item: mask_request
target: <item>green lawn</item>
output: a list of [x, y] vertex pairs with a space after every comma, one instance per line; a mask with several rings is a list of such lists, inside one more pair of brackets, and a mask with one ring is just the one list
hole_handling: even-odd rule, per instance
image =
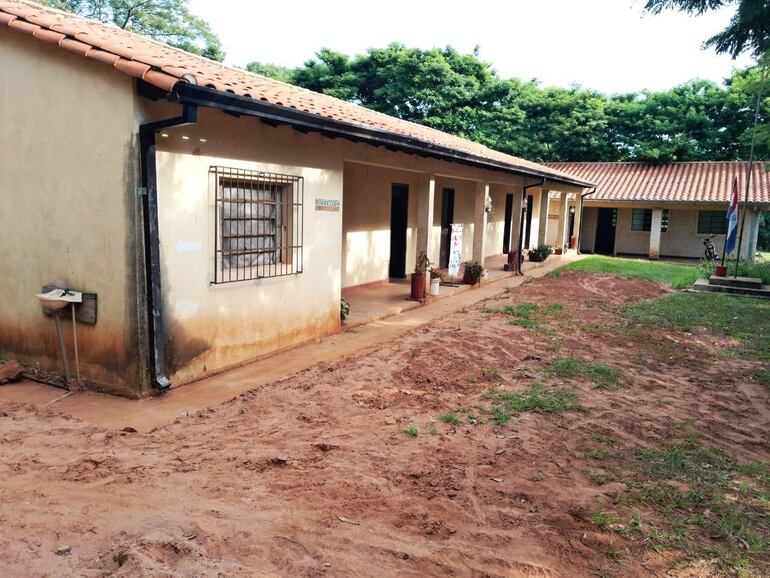
[[730, 337], [739, 341], [740, 345], [727, 352], [737, 356], [766, 361], [770, 360], [770, 301], [736, 297], [723, 294], [697, 293], [687, 293], [683, 292], [669, 295], [655, 300], [638, 302], [625, 306], [620, 312], [633, 323], [687, 332], [691, 332], [697, 327], [704, 327], [715, 334]]
[[665, 284], [677, 289], [688, 287], [694, 283], [699, 277], [698, 266], [677, 264], [668, 262], [621, 258], [594, 255], [563, 266], [549, 273], [548, 276], [552, 277], [559, 276], [562, 272], [573, 270], [604, 274], [609, 274], [632, 278], [641, 278]]

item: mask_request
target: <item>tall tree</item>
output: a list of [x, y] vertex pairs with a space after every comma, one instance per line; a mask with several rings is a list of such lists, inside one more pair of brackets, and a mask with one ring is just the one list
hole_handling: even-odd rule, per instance
[[42, 3], [48, 5], [135, 32], [178, 48], [221, 62], [225, 56], [219, 39], [205, 21], [195, 16], [188, 8], [188, 0], [41, 0]]
[[647, 0], [645, 7], [647, 11], [657, 14], [667, 9], [674, 9], [693, 14], [700, 15], [708, 11], [728, 6], [737, 6], [736, 12], [725, 29], [708, 39], [705, 44], [715, 49], [717, 53], [729, 53], [734, 58], [744, 52], [750, 51], [755, 56], [759, 56], [770, 50], [770, 3], [766, 0]]

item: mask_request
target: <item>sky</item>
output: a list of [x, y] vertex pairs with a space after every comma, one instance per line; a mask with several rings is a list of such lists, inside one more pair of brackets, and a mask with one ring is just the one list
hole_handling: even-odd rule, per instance
[[695, 77], [721, 82], [736, 67], [751, 65], [750, 57], [741, 57], [736, 61], [701, 48], [703, 41], [726, 26], [734, 9], [729, 8], [696, 17], [670, 11], [657, 16], [643, 14], [643, 0], [391, 0], [376, 2], [344, 0], [294, 0], [272, 1], [248, 0], [191, 0], [191, 11], [208, 21], [223, 42], [227, 64], [242, 66], [253, 60], [287, 66], [299, 66], [323, 46], [352, 55], [396, 41], [411, 47], [428, 48], [451, 45], [462, 52], [470, 52], [479, 45], [481, 59], [491, 63], [501, 76], [540, 80], [543, 85], [568, 87], [574, 84], [608, 93], [648, 90], [665, 90]]

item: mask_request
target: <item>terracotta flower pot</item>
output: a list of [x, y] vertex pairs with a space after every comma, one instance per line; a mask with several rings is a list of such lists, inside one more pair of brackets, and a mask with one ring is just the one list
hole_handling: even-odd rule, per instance
[[411, 276], [411, 290], [410, 299], [417, 300], [421, 300], [425, 298], [425, 294], [426, 286], [425, 278], [426, 278], [424, 273], [413, 273]]

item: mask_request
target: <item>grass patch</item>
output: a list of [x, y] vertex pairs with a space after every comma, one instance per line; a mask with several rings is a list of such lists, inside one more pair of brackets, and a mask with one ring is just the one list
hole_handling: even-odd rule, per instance
[[556, 377], [564, 379], [571, 379], [582, 378], [587, 379], [593, 382], [597, 389], [605, 389], [617, 383], [621, 376], [620, 371], [611, 366], [599, 363], [595, 363], [572, 357], [555, 359], [551, 364], [544, 369], [544, 373], [548, 376]]
[[603, 274], [608, 274], [631, 278], [641, 278], [668, 285], [678, 289], [690, 286], [699, 278], [700, 272], [696, 266], [638, 259], [628, 259], [594, 255], [584, 259], [567, 264], [547, 274], [548, 277], [558, 277], [563, 272], [572, 270]]
[[492, 420], [499, 425], [507, 424], [512, 416], [525, 412], [553, 413], [567, 411], [584, 411], [583, 407], [578, 403], [578, 397], [575, 392], [550, 388], [542, 383], [534, 383], [527, 390], [520, 392], [503, 391], [497, 388], [490, 389], [484, 396], [491, 401], [493, 405], [488, 411], [492, 416]]
[[440, 418], [441, 421], [447, 424], [456, 426], [461, 424], [461, 419], [455, 414], [451, 412], [448, 412], [441, 415]]
[[[752, 264], [742, 260], [738, 265], [738, 276], [760, 278], [764, 284], [770, 284], [770, 261], [764, 258], [760, 254]], [[698, 266], [702, 277], [707, 278], [714, 273], [717, 263], [704, 261]], [[735, 271], [735, 260], [727, 260], [726, 264], [729, 274], [733, 275]]]
[[718, 449], [706, 448], [691, 438], [655, 448], [635, 450], [629, 459], [637, 474], [626, 482], [627, 490], [622, 501], [636, 501], [655, 511], [660, 521], [659, 528], [645, 523], [645, 533], [655, 548], [673, 548], [684, 553], [685, 559], [714, 559], [723, 572], [734, 574], [753, 570], [765, 576], [770, 569], [770, 468], [767, 464], [756, 462], [741, 465], [732, 454]]
[[557, 302], [542, 306], [529, 302], [523, 302], [510, 305], [500, 308], [486, 308], [484, 312], [505, 314], [514, 318], [510, 323], [516, 325], [532, 330], [539, 329], [548, 318], [560, 312], [564, 309], [564, 305]]
[[757, 369], [752, 372], [751, 377], [763, 386], [770, 387], [770, 370], [762, 369]]
[[748, 298], [737, 298], [729, 295], [700, 293], [677, 293], [651, 301], [645, 301], [627, 305], [621, 309], [621, 314], [633, 323], [685, 332], [691, 332], [699, 327], [704, 327], [714, 334], [735, 339], [740, 342], [739, 346], [731, 348], [729, 353], [736, 356], [770, 361], [770, 302]]
[[410, 424], [405, 427], [403, 431], [407, 434], [413, 437], [417, 437], [419, 435], [419, 431], [418, 427], [414, 424]]

